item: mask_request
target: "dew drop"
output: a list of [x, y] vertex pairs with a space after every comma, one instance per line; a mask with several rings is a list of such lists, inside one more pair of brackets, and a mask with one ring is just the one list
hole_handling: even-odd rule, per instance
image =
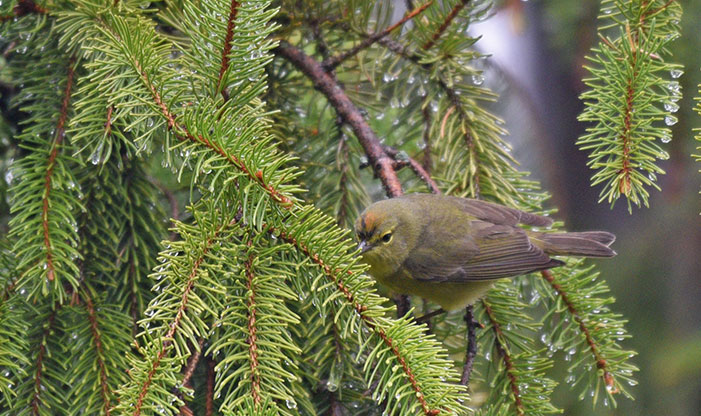
[[670, 71], [670, 76], [675, 79], [677, 79], [681, 77], [683, 75], [684, 71], [679, 69], [674, 69]]
[[679, 109], [679, 105], [674, 102], [667, 102], [663, 104], [666, 111], [673, 113], [677, 112]]
[[675, 116], [669, 115], [667, 115], [664, 120], [665, 124], [669, 126], [671, 126], [675, 125], [678, 121], [678, 120]]

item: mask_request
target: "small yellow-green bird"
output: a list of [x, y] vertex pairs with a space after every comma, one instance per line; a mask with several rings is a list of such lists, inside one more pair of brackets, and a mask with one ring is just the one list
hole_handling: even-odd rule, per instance
[[355, 227], [362, 258], [370, 267], [369, 272], [376, 280], [394, 292], [420, 296], [438, 304], [445, 310], [455, 310], [471, 304], [485, 293], [498, 278], [511, 277], [563, 265], [562, 261], [549, 257], [555, 255], [595, 257], [613, 257], [616, 253], [609, 247], [616, 238], [613, 234], [601, 231], [561, 233], [548, 233], [522, 229], [519, 224], [545, 228], [552, 224], [552, 219], [503, 206], [478, 200], [433, 194], [412, 194], [373, 203], [358, 218]]

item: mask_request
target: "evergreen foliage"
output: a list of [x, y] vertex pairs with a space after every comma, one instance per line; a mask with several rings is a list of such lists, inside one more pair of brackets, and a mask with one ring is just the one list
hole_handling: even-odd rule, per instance
[[[404, 190], [443, 192], [487, 200], [545, 214], [546, 193], [515, 166], [501, 121], [483, 107], [497, 97], [482, 85], [481, 56], [470, 47], [477, 41], [464, 33], [470, 23], [489, 17], [491, 1], [446, 0], [422, 4], [394, 25], [392, 2], [182, 1], [148, 4], [138, 1], [18, 2], [4, 7], [3, 39], [12, 39], [11, 76], [20, 91], [14, 104], [27, 114], [13, 142], [23, 150], [12, 166], [10, 234], [0, 239], [0, 365], [0, 414], [213, 414], [242, 415], [349, 414], [428, 414], [534, 415], [560, 412], [550, 396], [557, 383], [548, 375], [557, 350], [568, 352], [572, 382], [596, 403], [614, 406], [616, 392], [631, 397], [622, 383], [634, 384], [631, 354], [618, 344], [627, 337], [622, 317], [608, 309], [613, 300], [592, 266], [573, 260], [558, 270], [502, 282], [476, 307], [478, 352], [469, 390], [489, 393], [485, 402], [470, 402], [465, 386], [457, 384], [467, 341], [460, 315], [435, 318], [430, 332], [409, 314], [395, 319], [396, 307], [380, 294], [358, 258], [348, 227], [372, 197]], [[641, 57], [639, 73], [619, 59], [600, 60], [634, 74], [636, 85], [656, 96], [640, 98], [658, 122], [652, 99], [661, 95], [659, 68]], [[645, 53], [658, 54], [663, 46], [659, 22], [635, 26], [636, 38], [656, 46]], [[646, 159], [652, 145], [631, 132], [637, 150], [629, 154], [643, 169], [656, 170]], [[326, 72], [326, 87], [291, 53]], [[171, 238], [165, 239], [165, 204], [171, 204]], [[644, 194], [632, 172], [629, 198]], [[413, 298], [414, 314], [432, 307]], [[176, 206], [184, 200], [189, 208], [181, 216]], [[624, 35], [613, 52], [626, 50]]]
[[683, 74], [682, 66], [667, 61], [670, 55], [668, 44], [680, 36], [679, 22], [682, 14], [680, 3], [663, 0], [645, 1], [604, 0], [601, 6], [599, 35], [601, 40], [589, 58], [594, 65], [587, 67], [592, 76], [584, 80], [591, 89], [580, 96], [587, 106], [579, 119], [594, 123], [578, 141], [580, 148], [591, 152], [589, 166], [597, 171], [592, 178], [592, 185], [603, 184], [599, 201], [607, 201], [612, 205], [622, 196], [627, 198], [629, 211], [633, 204], [648, 206], [648, 187], [659, 189], [656, 180], [658, 174], [665, 174], [656, 161], [670, 158], [663, 145], [671, 140], [670, 126], [676, 124], [677, 118], [674, 114], [679, 108], [677, 103], [682, 97], [678, 78]]

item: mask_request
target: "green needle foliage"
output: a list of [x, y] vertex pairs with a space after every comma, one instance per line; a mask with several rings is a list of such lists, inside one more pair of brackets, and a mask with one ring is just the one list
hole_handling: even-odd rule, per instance
[[592, 76], [583, 80], [591, 89], [580, 96], [587, 107], [578, 119], [594, 123], [577, 142], [581, 149], [590, 151], [588, 166], [597, 171], [592, 178], [592, 185], [603, 184], [599, 202], [606, 201], [612, 205], [622, 196], [627, 199], [629, 212], [633, 205], [648, 205], [649, 187], [660, 189], [656, 182], [657, 175], [665, 173], [658, 165], [658, 161], [670, 158], [663, 145], [671, 140], [671, 126], [678, 122], [674, 114], [679, 108], [677, 103], [682, 97], [678, 78], [683, 74], [682, 66], [667, 62], [670, 55], [668, 44], [680, 36], [679, 23], [682, 11], [679, 2], [662, 0], [644, 1], [604, 0], [601, 6], [599, 34], [600, 41], [589, 58], [593, 65], [586, 67]]
[[[572, 362], [567, 380], [595, 403], [614, 407], [616, 394], [632, 397], [623, 384], [634, 384], [632, 354], [618, 344], [627, 337], [623, 318], [608, 309], [613, 300], [592, 267], [576, 260], [555, 271], [501, 283], [475, 307], [477, 355], [469, 387], [486, 399], [471, 401], [465, 386], [458, 384], [466, 349], [465, 325], [458, 313], [435, 318], [431, 333], [409, 314], [395, 319], [396, 306], [378, 291], [359, 260], [348, 229], [362, 208], [390, 188], [393, 174], [404, 191], [436, 191], [488, 200], [544, 214], [547, 195], [516, 166], [501, 121], [483, 107], [498, 98], [482, 85], [481, 57], [464, 31], [471, 23], [490, 16], [490, 1], [447, 1], [422, 4], [396, 26], [392, 2], [243, 2], [214, 0], [158, 2], [116, 1], [19, 2], [3, 6], [2, 40], [17, 93], [13, 104], [25, 114], [13, 142], [19, 158], [10, 165], [11, 232], [0, 240], [0, 414], [183, 414], [268, 415], [423, 414], [540, 415], [560, 412], [550, 396], [557, 384], [549, 372], [563, 350]], [[637, 39], [662, 47], [652, 23], [635, 28]], [[663, 83], [637, 75], [634, 81], [657, 93]], [[392, 162], [378, 168], [373, 151]], [[416, 314], [432, 307], [412, 299]], [[636, 136], [636, 154], [650, 154]], [[165, 211], [172, 217], [168, 236]]]

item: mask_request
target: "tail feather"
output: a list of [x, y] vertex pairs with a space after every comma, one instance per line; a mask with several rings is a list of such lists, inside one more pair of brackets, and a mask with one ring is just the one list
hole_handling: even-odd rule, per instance
[[592, 231], [590, 232], [581, 232], [542, 234], [538, 236], [538, 240], [543, 242], [543, 249], [547, 254], [554, 255], [565, 255], [591, 257], [613, 257], [617, 253], [609, 247], [615, 240], [615, 236], [610, 233], [602, 231]]

